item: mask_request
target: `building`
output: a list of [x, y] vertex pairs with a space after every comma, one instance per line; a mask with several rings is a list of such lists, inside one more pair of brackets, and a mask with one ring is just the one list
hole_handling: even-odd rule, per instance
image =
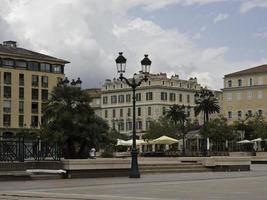
[[[150, 74], [147, 82], [143, 82], [140, 87], [137, 88], [136, 95], [136, 127], [138, 136], [143, 134], [149, 127], [152, 120], [156, 120], [163, 116], [171, 105], [176, 104], [194, 106], [194, 93], [202, 87], [198, 84], [196, 78], [191, 78], [188, 80], [181, 80], [178, 75], [175, 75], [170, 78], [167, 77], [166, 73], [161, 73], [159, 74]], [[111, 80], [107, 79], [104, 84], [101, 90], [101, 100], [102, 118], [106, 120], [111, 127], [117, 129], [122, 133], [130, 135], [133, 127], [132, 120], [132, 90], [126, 83], [116, 79]], [[191, 114], [191, 118], [195, 118], [194, 113], [192, 108]]]
[[90, 88], [85, 90], [90, 97], [91, 97], [91, 101], [90, 105], [93, 109], [96, 115], [100, 117], [102, 117], [101, 112], [101, 88]]
[[48, 99], [49, 94], [59, 81], [64, 78], [64, 65], [70, 62], [53, 57], [18, 47], [16, 41], [5, 41], [0, 46], [0, 122], [0, 136], [9, 137], [14, 135], [23, 129], [29, 129], [33, 130], [40, 127], [42, 116], [42, 109]]
[[253, 114], [257, 113], [264, 116], [267, 110], [267, 64], [259, 66], [240, 71], [225, 75], [224, 78], [223, 99], [222, 97], [223, 105], [222, 103], [223, 109], [223, 115], [231, 122], [241, 119], [245, 119], [246, 114]]

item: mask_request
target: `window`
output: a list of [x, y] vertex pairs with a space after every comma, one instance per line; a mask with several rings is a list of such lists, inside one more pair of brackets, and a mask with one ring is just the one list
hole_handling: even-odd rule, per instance
[[3, 125], [6, 126], [10, 126], [11, 124], [11, 115], [7, 114], [4, 114], [3, 117]]
[[228, 87], [232, 87], [232, 80], [228, 80]]
[[112, 104], [116, 104], [117, 102], [117, 97], [118, 96], [115, 95], [111, 96], [111, 102]]
[[32, 86], [37, 87], [39, 86], [39, 79], [38, 75], [32, 75]]
[[251, 77], [249, 80], [249, 86], [252, 86], [253, 84], [253, 79]]
[[123, 109], [120, 109], [120, 117], [123, 117]]
[[117, 117], [116, 116], [116, 110], [114, 109], [113, 108], [112, 113], [113, 118]]
[[237, 112], [238, 118], [239, 119], [243, 118], [242, 117], [242, 111], [239, 111]]
[[131, 102], [131, 94], [126, 94], [126, 102]]
[[227, 101], [232, 101], [232, 93], [227, 93]]
[[138, 130], [142, 130], [142, 121], [137, 121], [137, 125], [136, 129]]
[[48, 76], [42, 76], [41, 81], [42, 87], [43, 87], [47, 88], [48, 86]]
[[27, 69], [27, 62], [25, 61], [16, 61], [16, 66], [22, 69]]
[[188, 93], [187, 98], [187, 103], [190, 103], [190, 95]]
[[24, 111], [24, 101], [19, 101], [19, 113], [23, 113]]
[[18, 123], [19, 127], [23, 127], [24, 125], [24, 115], [19, 115], [19, 125]]
[[107, 104], [108, 102], [108, 98], [109, 97], [105, 96], [103, 98], [103, 104]]
[[147, 131], [150, 127], [151, 121], [147, 120], [146, 123], [146, 129]]
[[41, 92], [41, 97], [43, 101], [47, 101], [48, 99], [48, 90], [44, 90], [44, 88]]
[[242, 93], [237, 93], [236, 96], [237, 94], [237, 99], [238, 101], [242, 99], [241, 94]]
[[179, 94], [179, 102], [182, 102], [183, 100], [183, 99], [182, 96], [183, 98], [182, 94]]
[[14, 60], [10, 59], [3, 59], [3, 66], [12, 67], [14, 67]]
[[46, 63], [41, 63], [40, 66], [40, 71], [46, 72], [50, 72], [51, 70], [50, 69], [51, 65]]
[[127, 116], [130, 117], [131, 115], [131, 108], [128, 108], [127, 112]]
[[7, 113], [10, 113], [11, 111], [11, 101], [9, 101], [5, 100], [3, 103], [3, 111]]
[[162, 107], [162, 114], [165, 115], [166, 113], [166, 107]]
[[166, 101], [167, 101], [167, 93], [165, 92], [161, 92], [161, 100]]
[[141, 93], [136, 93], [136, 101], [141, 101]]
[[121, 120], [118, 124], [118, 130], [120, 131], [124, 131], [124, 122], [122, 121]]
[[230, 110], [228, 113], [228, 119], [231, 119], [232, 117], [232, 112]]
[[24, 74], [19, 74], [19, 84], [20, 86], [24, 86]]
[[165, 85], [165, 83], [166, 82], [162, 81], [162, 84]]
[[11, 84], [11, 73], [9, 72], [4, 72], [4, 84]]
[[108, 110], [105, 110], [105, 118], [108, 118]]
[[141, 108], [139, 106], [137, 109], [137, 116], [141, 116]]
[[19, 90], [19, 99], [24, 99], [24, 88], [20, 87]]
[[147, 92], [146, 95], [146, 100], [153, 100], [153, 93], [151, 92]]
[[170, 93], [169, 96], [169, 100], [172, 101], [176, 101], [176, 94], [174, 93]]
[[39, 63], [35, 62], [28, 62], [28, 69], [34, 71], [39, 71]]
[[38, 116], [31, 116], [31, 126], [34, 127], [38, 127]]
[[132, 122], [131, 121], [127, 121], [126, 124], [126, 130], [132, 130]]
[[258, 85], [263, 85], [263, 77], [259, 77], [258, 80]]
[[61, 65], [52, 65], [52, 72], [57, 73], [63, 73], [63, 70], [61, 69]]
[[148, 107], [148, 116], [152, 115], [151, 114], [151, 107]]
[[252, 99], [252, 91], [248, 91], [247, 94], [247, 99], [250, 100]]
[[33, 102], [31, 106], [31, 112], [34, 113], [38, 113], [38, 103], [37, 102]]
[[118, 102], [120, 103], [124, 103], [124, 95], [119, 95], [118, 98]]
[[263, 95], [263, 92], [261, 90], [257, 92], [257, 97], [258, 99], [262, 99]]
[[242, 85], [242, 80], [240, 79], [238, 79], [238, 86], [241, 87]]
[[38, 89], [32, 89], [32, 100], [38, 100], [39, 98], [39, 94], [37, 93], [39, 93]]
[[9, 86], [4, 86], [4, 97], [7, 98], [11, 98], [11, 87]]

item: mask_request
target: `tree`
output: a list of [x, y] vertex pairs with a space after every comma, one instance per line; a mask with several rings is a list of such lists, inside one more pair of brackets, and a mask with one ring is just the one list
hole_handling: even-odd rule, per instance
[[[196, 105], [194, 109], [195, 111], [195, 116], [198, 116], [202, 111], [204, 114], [204, 123], [209, 121], [209, 116], [210, 114], [219, 113], [220, 111], [220, 106], [218, 105], [218, 101], [210, 91], [206, 90], [203, 90], [200, 92], [200, 96], [198, 100], [197, 98], [195, 102]], [[198, 94], [197, 95], [198, 97]]]
[[99, 148], [109, 142], [108, 132], [109, 128], [106, 122], [102, 119], [96, 116], [93, 111], [89, 104], [90, 102], [90, 97], [83, 91], [79, 87], [59, 86], [55, 87], [51, 94], [51, 98], [49, 100], [47, 105], [44, 110], [43, 121], [41, 130], [42, 132], [42, 137], [56, 142], [60, 142], [63, 146], [63, 153], [65, 158], [88, 158], [88, 148]]
[[178, 125], [176, 125], [170, 121], [165, 118], [166, 117], [162, 117], [157, 121], [152, 121], [150, 125], [149, 129], [148, 129], [146, 134], [144, 134], [142, 138], [148, 140], [157, 138], [161, 136], [166, 135], [174, 138], [178, 138], [179, 136], [178, 129]]

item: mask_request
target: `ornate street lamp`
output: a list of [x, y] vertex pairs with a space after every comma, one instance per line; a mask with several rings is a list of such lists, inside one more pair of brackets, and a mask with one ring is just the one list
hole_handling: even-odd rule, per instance
[[126, 84], [132, 88], [132, 99], [133, 105], [132, 103], [133, 109], [133, 130], [132, 139], [133, 141], [131, 155], [132, 156], [131, 169], [129, 175], [130, 178], [140, 178], [140, 175], [138, 166], [138, 162], [137, 158], [138, 154], [136, 147], [136, 98], [135, 91], [136, 93], [136, 88], [141, 85], [141, 84], [144, 80], [145, 82], [148, 80], [148, 76], [150, 69], [151, 63], [152, 63], [148, 57], [148, 55], [145, 55], [145, 57], [141, 62], [141, 72], [144, 76], [139, 79], [134, 76], [133, 77], [132, 79], [128, 79], [123, 76], [123, 72], [124, 74], [126, 70], [126, 63], [127, 59], [124, 57], [122, 52], [119, 52], [119, 56], [116, 59], [117, 72], [119, 73], [119, 79], [126, 82]]

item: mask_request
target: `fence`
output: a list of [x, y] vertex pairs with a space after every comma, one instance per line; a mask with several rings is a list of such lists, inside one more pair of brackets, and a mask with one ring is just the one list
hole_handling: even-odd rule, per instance
[[59, 144], [55, 143], [51, 143], [44, 141], [40, 139], [15, 138], [14, 138], [0, 138], [0, 161], [12, 162], [15, 161], [23, 162], [29, 160], [41, 161], [42, 160], [52, 160], [56, 161], [60, 160], [61, 156], [61, 147]]

